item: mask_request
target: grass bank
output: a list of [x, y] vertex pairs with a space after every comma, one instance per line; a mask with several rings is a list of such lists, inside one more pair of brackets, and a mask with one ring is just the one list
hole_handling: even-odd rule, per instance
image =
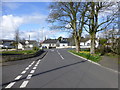
[[77, 53], [75, 50], [69, 50], [67, 51], [77, 55], [85, 58], [95, 62], [99, 62], [101, 59], [101, 57], [99, 53], [97, 54], [95, 54], [93, 55], [89, 53], [91, 52], [87, 51], [81, 51]]
[[0, 62], [4, 63], [3, 62], [13, 61], [25, 59], [30, 58], [36, 57], [40, 55], [45, 51], [42, 50], [23, 50], [19, 51], [3, 51], [1, 57], [2, 55], [2, 60]]
[[5, 54], [7, 55], [8, 54], [33, 54], [37, 52], [36, 50], [21, 50], [17, 51], [6, 51], [0, 52], [0, 54], [6, 55]]

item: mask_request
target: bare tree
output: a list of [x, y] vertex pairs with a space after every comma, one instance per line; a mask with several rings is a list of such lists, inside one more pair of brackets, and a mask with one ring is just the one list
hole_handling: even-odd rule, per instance
[[76, 46], [76, 51], [79, 52], [80, 50], [80, 44], [81, 34], [83, 30], [83, 27], [86, 21], [85, 15], [87, 11], [88, 7], [87, 5], [89, 4], [86, 2], [55, 2], [57, 3], [52, 3], [50, 6], [51, 11], [49, 17], [48, 17], [50, 22], [54, 23], [54, 28], [57, 29], [55, 28], [60, 29], [64, 29], [62, 30], [68, 29], [72, 31], [74, 38]]
[[15, 38], [14, 36], [15, 41], [15, 45], [17, 50], [18, 50], [18, 46], [20, 39], [19, 34], [19, 30], [17, 28], [15, 31]]
[[114, 4], [113, 3], [103, 2], [89, 2], [89, 9], [87, 14], [88, 18], [89, 19], [87, 23], [86, 22], [87, 27], [84, 27], [86, 31], [90, 34], [91, 42], [91, 44], [90, 53], [93, 54], [95, 53], [95, 43], [96, 33], [100, 31], [104, 30], [113, 22], [114, 18], [114, 16], [113, 18], [114, 14], [110, 14], [106, 15], [104, 20], [99, 20], [103, 18], [99, 18], [101, 12], [104, 12], [108, 10], [110, 11], [111, 10], [110, 6], [111, 8]]

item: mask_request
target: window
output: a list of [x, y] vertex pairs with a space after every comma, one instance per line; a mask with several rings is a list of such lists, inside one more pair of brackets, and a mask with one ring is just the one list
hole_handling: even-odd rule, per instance
[[90, 43], [87, 43], [87, 46], [90, 46]]

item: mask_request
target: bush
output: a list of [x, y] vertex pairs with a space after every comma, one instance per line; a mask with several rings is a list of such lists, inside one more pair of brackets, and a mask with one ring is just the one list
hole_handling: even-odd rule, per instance
[[38, 51], [40, 49], [37, 47], [33, 47], [33, 50]]

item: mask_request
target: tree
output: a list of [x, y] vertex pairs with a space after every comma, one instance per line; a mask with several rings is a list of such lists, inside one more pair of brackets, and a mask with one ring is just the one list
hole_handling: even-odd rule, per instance
[[58, 40], [61, 41], [62, 37], [61, 35], [59, 38], [58, 36]]
[[[86, 31], [90, 34], [91, 44], [90, 53], [93, 54], [95, 53], [95, 43], [96, 33], [100, 31], [105, 30], [108, 26], [109, 25], [111, 24], [114, 19], [114, 17], [113, 19], [114, 14], [105, 15], [107, 16], [105, 18], [107, 19], [101, 20], [101, 23], [99, 19], [102, 19], [98, 17], [100, 16], [100, 12], [104, 12], [104, 11], [112, 8], [109, 8], [113, 6], [113, 3], [103, 2], [89, 2], [89, 9], [87, 15], [88, 19], [89, 19], [87, 23], [86, 22], [87, 28], [85, 27], [84, 27]], [[90, 29], [87, 29], [88, 27]]]
[[15, 41], [15, 45], [17, 50], [18, 50], [18, 46], [20, 39], [19, 35], [19, 31], [18, 28], [15, 32], [15, 39], [14, 37]]
[[50, 6], [51, 11], [48, 18], [48, 21], [55, 24], [54, 26], [55, 30], [56, 28], [59, 29], [67, 29], [72, 30], [72, 34], [73, 34], [76, 46], [76, 51], [79, 52], [80, 50], [80, 46], [81, 34], [83, 30], [84, 25], [86, 21], [86, 19], [85, 15], [87, 11], [88, 7], [88, 3], [86, 2], [55, 2], [57, 3], [52, 3]]

